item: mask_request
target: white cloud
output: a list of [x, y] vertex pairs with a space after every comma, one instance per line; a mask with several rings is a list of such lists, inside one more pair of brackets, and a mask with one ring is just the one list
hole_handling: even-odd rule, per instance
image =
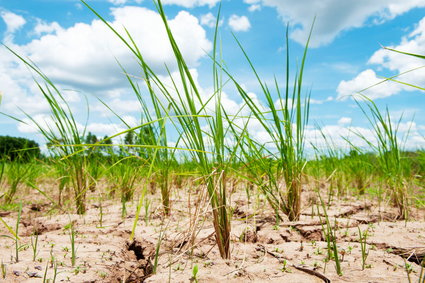
[[0, 90], [3, 94], [2, 111], [14, 115], [22, 112], [16, 107], [20, 107], [25, 112], [31, 115], [45, 111], [49, 108], [48, 104], [41, 94], [34, 83], [30, 73], [23, 63], [16, 61], [14, 57], [12, 57], [9, 51], [4, 48], [0, 48]]
[[[276, 99], [274, 103], [274, 107], [278, 110], [283, 110], [285, 107], [286, 103], [285, 99]], [[296, 102], [297, 100], [294, 101], [292, 98], [288, 98], [288, 108], [290, 109], [294, 109], [292, 108], [296, 107]], [[263, 109], [266, 111], [269, 111], [265, 109]]]
[[248, 4], [262, 3], [260, 4], [276, 8], [279, 14], [284, 22], [289, 22], [296, 28], [291, 31], [291, 38], [300, 43], [305, 44], [314, 17], [317, 16], [311, 43], [311, 47], [315, 47], [328, 44], [334, 40], [341, 32], [349, 29], [362, 27], [372, 19], [372, 23], [376, 24], [384, 22], [408, 11], [416, 7], [425, 7], [425, 2], [422, 0], [407, 0], [403, 1], [395, 0], [376, 0], [372, 1], [366, 0], [325, 0], [319, 1], [309, 0], [303, 1], [281, 0], [261, 0], [257, 1], [244, 1]]
[[165, 5], [177, 5], [182, 6], [186, 8], [192, 8], [198, 6], [203, 6], [207, 5], [211, 8], [215, 6], [220, 0], [162, 0], [161, 2]]
[[[119, 68], [114, 55], [130, 74], [140, 76], [140, 68], [131, 53], [101, 21], [95, 20], [88, 24], [77, 23], [66, 29], [57, 24], [37, 20], [30, 33], [37, 38], [24, 45], [17, 44], [12, 41], [8, 45], [19, 54], [32, 60], [54, 81], [65, 97], [78, 121], [85, 115], [85, 106], [81, 107], [82, 93], [88, 96], [90, 105], [90, 119], [87, 129], [99, 135], [114, 134], [127, 128], [123, 123], [99, 121], [99, 118], [111, 117], [116, 120], [109, 110], [105, 107], [93, 102], [93, 94], [99, 96], [130, 125], [134, 126], [141, 123], [131, 115], [140, 113], [140, 105], [135, 97], [129, 97], [132, 92], [129, 88], [125, 76]], [[1, 111], [23, 119], [29, 124], [17, 124], [17, 130], [22, 133], [35, 133], [39, 131], [31, 121], [23, 116], [21, 110], [35, 118], [37, 122], [44, 127], [51, 123], [49, 106], [34, 82], [32, 75], [24, 64], [4, 48], [0, 48], [0, 92], [4, 93], [1, 107]], [[121, 7], [112, 9], [111, 24], [123, 33], [123, 25], [130, 31], [147, 61], [156, 73], [165, 75], [165, 63], [173, 73], [176, 69], [175, 60], [160, 16], [155, 12], [141, 7]], [[199, 64], [199, 60], [211, 50], [211, 43], [206, 37], [206, 33], [195, 16], [183, 11], [169, 19], [169, 24], [189, 67], [194, 68]], [[135, 78], [143, 89], [143, 80]], [[12, 30], [19, 29], [16, 24]], [[78, 125], [82, 129], [82, 124]]]
[[[376, 51], [369, 60], [369, 64], [378, 64], [390, 70], [405, 71], [419, 66], [423, 63], [423, 59], [408, 56], [387, 50], [381, 49]], [[390, 48], [410, 53], [425, 54], [425, 46], [423, 45], [425, 42], [425, 18], [423, 18], [418, 24], [415, 30], [408, 35], [402, 38], [400, 44], [395, 46], [389, 46]]]
[[[348, 152], [352, 147], [352, 145], [369, 151], [373, 150], [368, 143], [377, 144], [376, 136], [373, 130], [369, 127], [352, 126], [352, 118], [348, 117], [341, 117], [336, 124], [329, 124], [324, 126], [319, 129], [312, 126], [307, 126], [304, 133], [305, 137], [305, 147], [311, 154], [314, 147], [325, 152], [329, 151], [329, 146]], [[425, 126], [418, 126], [415, 122], [404, 122], [399, 124], [398, 135], [401, 149], [413, 149], [424, 148], [425, 144], [425, 140], [420, 130], [425, 130]], [[262, 144], [268, 144], [269, 148], [273, 148], [272, 140], [268, 132], [265, 131], [259, 121], [253, 118], [249, 122], [248, 130], [252, 138]], [[235, 122], [242, 128], [247, 119], [241, 119]], [[326, 138], [326, 141], [323, 137], [323, 134]]]
[[[57, 31], [56, 35], [43, 36], [39, 40], [35, 40], [22, 47], [23, 51], [48, 75], [57, 82], [72, 85], [106, 89], [117, 86], [120, 82], [125, 83], [124, 77], [121, 73], [114, 58], [114, 56], [125, 66], [130, 73], [137, 71], [138, 65], [131, 53], [105, 25], [100, 20], [95, 20], [90, 24], [78, 23], [67, 29]], [[111, 24], [124, 34], [123, 25], [127, 28], [134, 38], [146, 60], [156, 72], [165, 72], [164, 63], [172, 70], [177, 66], [160, 17], [156, 12], [140, 7], [123, 7], [112, 9], [114, 20]], [[187, 12], [183, 11], [169, 21], [175, 37], [185, 58], [190, 66], [197, 65], [198, 60], [205, 55], [205, 51], [211, 50], [211, 44], [206, 37], [206, 33], [196, 18]]]
[[[125, 99], [118, 97], [116, 97], [112, 99], [108, 99], [106, 103], [114, 112], [121, 116], [130, 113], [138, 112], [140, 113], [142, 111], [140, 105], [139, 101], [135, 99]], [[102, 117], [109, 117], [116, 116], [108, 110], [103, 104], [95, 104], [90, 107], [90, 110], [96, 112], [100, 113]]]
[[310, 98], [309, 102], [311, 103], [309, 104], [322, 104], [326, 102], [333, 101], [334, 99], [333, 97], [329, 96], [330, 97], [325, 98], [327, 99], [321, 100]]
[[44, 129], [48, 129], [53, 123], [52, 119], [49, 116], [45, 115], [39, 114], [32, 117], [35, 121], [35, 123], [30, 119], [25, 117], [22, 121], [25, 123], [19, 123], [18, 126], [18, 131], [22, 133], [38, 133], [39, 131], [37, 125], [37, 124]]
[[[336, 125], [326, 125], [319, 129], [308, 126], [305, 132], [306, 144], [313, 144], [318, 148], [327, 151], [329, 144], [339, 149], [348, 150], [351, 148], [351, 144], [369, 151], [373, 150], [366, 141], [370, 142], [374, 145], [377, 145], [376, 133], [369, 127], [352, 126], [352, 118], [348, 117], [341, 117]], [[406, 150], [422, 148], [425, 146], [425, 139], [421, 131], [421, 127], [411, 120], [406, 122], [402, 122], [397, 125], [393, 124], [393, 129], [398, 128], [398, 133], [397, 137], [401, 150], [408, 149]], [[323, 138], [322, 133], [327, 137], [327, 143]]]
[[[56, 135], [59, 135], [59, 131], [57, 127], [55, 125], [55, 120], [50, 115], [46, 114], [37, 114], [30, 117], [33, 119], [25, 118], [21, 120], [25, 123], [19, 123], [18, 126], [18, 131], [22, 133], [39, 133], [39, 127], [46, 131], [46, 132], [53, 133]], [[77, 129], [80, 134], [82, 133], [84, 129], [83, 125], [77, 122], [76, 123]]]
[[[385, 69], [400, 74], [407, 72], [405, 75], [401, 75], [395, 79], [411, 84], [421, 86], [425, 86], [425, 69], [418, 67], [423, 67], [424, 63], [423, 59], [405, 55], [381, 48], [372, 55], [368, 62], [370, 65], [376, 65], [377, 69]], [[361, 90], [369, 87], [383, 80], [383, 78], [378, 78], [374, 70], [368, 69], [358, 74], [354, 79], [347, 81], [341, 81], [337, 89], [338, 95], [338, 99], [344, 99], [353, 94]], [[390, 48], [410, 53], [419, 54], [425, 54], [425, 16], [416, 26], [412, 32], [402, 38], [400, 44], [394, 46], [390, 46]], [[413, 91], [415, 88], [393, 82], [386, 82], [372, 87], [363, 93], [371, 99], [381, 98], [391, 96], [403, 91]]]
[[[214, 28], [216, 25], [217, 19], [210, 11], [209, 13], [202, 15], [201, 15], [200, 19], [200, 23], [203, 25], [207, 26], [211, 28]], [[223, 19], [221, 19], [218, 24], [220, 27], [223, 23]]]
[[[29, 134], [34, 134], [39, 133], [38, 126], [48, 131], [52, 131], [57, 134], [58, 134], [53, 120], [51, 116], [46, 114], [37, 114], [32, 117], [35, 122], [28, 118], [21, 119], [25, 123], [19, 123], [17, 128], [19, 132]], [[122, 123], [115, 123], [111, 122], [107, 123], [97, 122], [91, 122], [85, 127], [81, 124], [77, 122], [77, 128], [81, 135], [85, 129], [85, 133], [90, 132], [99, 136], [103, 136], [106, 135], [110, 136], [126, 130], [127, 126]], [[127, 115], [122, 117], [123, 119], [129, 126], [134, 127], [140, 124], [137, 119], [132, 116]]]
[[90, 132], [99, 136], [99, 137], [103, 137], [105, 135], [110, 136], [126, 130], [128, 128], [124, 126], [125, 125], [114, 123], [99, 123], [95, 122], [87, 125], [86, 130], [88, 132]]
[[[411, 70], [424, 66], [424, 60], [413, 56], [409, 56], [383, 49], [379, 49], [373, 55], [369, 60], [369, 64], [375, 64], [379, 66], [395, 72], [399, 74]], [[416, 26], [416, 28], [409, 34], [401, 39], [400, 44], [393, 46], [389, 46], [390, 48], [409, 53], [420, 54], [425, 54], [425, 16]], [[425, 83], [425, 69], [422, 68], [408, 73], [397, 78], [396, 79], [416, 85], [423, 86]]]
[[20, 29], [26, 24], [26, 20], [21, 16], [8, 11], [1, 11], [0, 9], [0, 17], [2, 18], [6, 25], [6, 30], [4, 34], [3, 42], [9, 45], [13, 42], [14, 38], [14, 33]]
[[260, 0], [244, 0], [243, 2], [251, 6], [248, 7], [248, 9], [251, 13], [252, 12], [261, 10], [261, 5], [259, 3], [262, 1]]
[[348, 117], [341, 117], [338, 121], [338, 125], [343, 126], [343, 125], [347, 125], [351, 124], [352, 120], [352, 118]]
[[252, 4], [254, 5], [250, 5], [248, 9], [250, 12], [258, 11], [261, 10], [261, 5], [257, 4]]
[[239, 16], [234, 14], [229, 18], [228, 23], [232, 30], [236, 32], [244, 32], [249, 30], [251, 26], [251, 25], [248, 18], [245, 16]]
[[[376, 140], [373, 131], [367, 128], [361, 127], [356, 127], [345, 125], [339, 125], [326, 125], [318, 129], [310, 127], [306, 128], [305, 135], [306, 145], [314, 144], [319, 150], [323, 150], [326, 152], [329, 148], [329, 146], [336, 147], [335, 149], [349, 150], [352, 146], [346, 141], [348, 140], [354, 145], [358, 147], [364, 148], [368, 148], [368, 144], [361, 136], [375, 144]], [[324, 134], [327, 140], [322, 139]]]
[[1, 10], [0, 15], [5, 23], [6, 23], [7, 28], [6, 29], [6, 33], [13, 33], [18, 30], [24, 25], [25, 25], [26, 21], [22, 16], [18, 15], [8, 11], [2, 11]]
[[106, 0], [110, 3], [114, 5], [118, 5], [117, 6], [121, 5], [130, 4], [130, 2], [134, 2], [138, 4], [139, 4], [144, 1], [142, 0]]
[[61, 26], [56, 22], [48, 23], [39, 19], [37, 19], [37, 23], [34, 29], [34, 33], [36, 36], [40, 36], [43, 34], [47, 34], [56, 33], [63, 30]]
[[[215, 111], [216, 105], [217, 99], [216, 101], [217, 93], [211, 88], [205, 88], [201, 86], [198, 79], [199, 75], [198, 70], [194, 68], [189, 70], [199, 93], [203, 104], [207, 101], [209, 101], [207, 105], [205, 105], [205, 110], [208, 114], [212, 115]], [[179, 101], [177, 90], [180, 94], [184, 92], [183, 85], [181, 81], [180, 76], [178, 71], [171, 73], [174, 84], [169, 76], [159, 76], [159, 78], [167, 88], [167, 90], [171, 95], [175, 101]], [[232, 99], [226, 92], [222, 91], [221, 94], [221, 104], [226, 112], [230, 115], [235, 115], [242, 106], [242, 102], [239, 103]], [[197, 99], [195, 99], [195, 103], [198, 109], [202, 107], [201, 102]], [[162, 94], [159, 90], [155, 92], [160, 95]], [[176, 84], [177, 92], [173, 85]], [[249, 95], [256, 95], [251, 93]]]
[[[340, 82], [337, 88], [337, 94], [338, 92], [337, 100], [345, 100], [352, 97], [361, 98], [358, 94], [361, 90], [363, 95], [373, 100], [378, 98], [382, 98], [387, 97], [393, 95], [397, 93], [402, 89], [401, 85], [390, 81], [382, 83], [383, 79], [382, 78], [378, 78], [374, 70], [370, 69], [367, 69], [351, 80], [346, 81], [344, 80]], [[367, 90], [363, 90], [367, 88]]]
[[127, 0], [108, 0], [108, 2], [112, 3], [114, 5], [123, 5], [127, 3]]
[[128, 115], [124, 115], [122, 118], [128, 126], [132, 127], [136, 127], [136, 126], [140, 125], [140, 121], [133, 116]]
[[405, 133], [413, 133], [417, 132], [418, 128], [416, 123], [412, 121], [407, 121], [409, 122], [401, 122], [397, 124], [393, 124], [393, 128], [396, 129], [397, 127], [398, 132]]

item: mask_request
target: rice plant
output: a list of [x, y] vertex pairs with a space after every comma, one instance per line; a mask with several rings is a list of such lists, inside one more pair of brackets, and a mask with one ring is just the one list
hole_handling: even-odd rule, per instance
[[[89, 187], [90, 191], [94, 192], [99, 181], [105, 171], [104, 163], [105, 159], [101, 151], [101, 147], [89, 147], [86, 152], [87, 156], [87, 166], [88, 164], [87, 170], [89, 177]], [[89, 132], [85, 138], [85, 144], [95, 144], [99, 142], [96, 136]]]
[[63, 203], [62, 200], [63, 192], [69, 187], [70, 181], [70, 174], [67, 169], [66, 164], [67, 166], [66, 161], [64, 161], [59, 158], [54, 158], [53, 161], [54, 172], [56, 177], [58, 189], [57, 203], [60, 205]]
[[382, 113], [374, 102], [364, 96], [365, 101], [365, 105], [360, 104], [357, 100], [357, 103], [363, 113], [367, 118], [372, 128], [376, 142], [370, 140], [361, 134], [357, 133], [369, 146], [375, 150], [378, 156], [378, 164], [383, 176], [385, 185], [390, 195], [393, 205], [398, 208], [398, 217], [402, 219], [407, 219], [409, 205], [406, 185], [403, 173], [403, 164], [404, 160], [401, 158], [402, 144], [399, 137], [398, 128], [401, 121], [401, 117], [397, 122], [393, 123], [388, 107], [384, 113]]
[[51, 80], [32, 62], [22, 57], [14, 51], [8, 48], [12, 53], [41, 78], [44, 84], [35, 81], [38, 88], [50, 106], [50, 112], [51, 124], [43, 125], [27, 114], [26, 115], [44, 137], [49, 148], [53, 155], [60, 157], [64, 161], [59, 164], [64, 165], [70, 176], [70, 184], [73, 189], [76, 209], [78, 214], [84, 214], [86, 210], [85, 201], [87, 191], [89, 187], [90, 178], [87, 172], [87, 160], [85, 155], [80, 152], [80, 148], [84, 142], [83, 138], [85, 135], [85, 129], [80, 129], [68, 104], [61, 92]]
[[[140, 145], [161, 146], [155, 154], [155, 148], [139, 148], [137, 154], [148, 163], [154, 162], [155, 168], [154, 168], [156, 180], [160, 188], [164, 213], [169, 216], [171, 212], [170, 193], [171, 188], [170, 183], [170, 168], [174, 160], [175, 153], [175, 149], [168, 149], [167, 128], [167, 120], [169, 110], [169, 106], [163, 105], [154, 90], [151, 82], [149, 78], [149, 72], [145, 65], [142, 70], [145, 77], [144, 81], [147, 86], [149, 94], [149, 101], [143, 98], [143, 94], [139, 86], [126, 71], [125, 74], [140, 104], [142, 112], [141, 115], [141, 124], [146, 124], [138, 132], [135, 142]], [[152, 107], [154, 111], [151, 111]]]
[[[123, 271], [122, 281], [131, 281], [139, 270], [146, 269], [145, 277], [163, 272], [168, 267], [170, 271], [196, 256], [207, 260], [202, 267], [209, 271], [218, 253], [210, 252], [215, 246], [223, 259], [231, 259], [231, 241], [238, 238], [231, 234], [232, 216], [244, 241], [277, 243], [272, 235], [289, 242], [301, 234], [315, 246], [315, 237], [323, 238], [328, 251], [324, 256], [325, 265], [334, 261], [337, 275], [329, 274], [334, 280], [343, 274], [344, 255], [355, 251], [350, 244], [347, 252], [337, 243], [341, 218], [347, 221], [346, 233], [341, 237], [348, 237], [353, 218], [358, 223], [375, 221], [376, 213], [369, 201], [360, 203], [357, 195], [368, 195], [378, 181], [385, 186], [401, 218], [407, 218], [409, 202], [408, 184], [416, 191], [422, 191], [425, 172], [425, 151], [404, 152], [398, 129], [401, 121], [394, 122], [387, 109], [383, 114], [371, 100], [358, 104], [372, 126], [375, 140], [356, 134], [370, 146], [366, 149], [354, 145], [348, 137], [344, 138], [351, 147], [349, 153], [340, 149], [326, 132], [319, 130], [324, 145], [313, 144], [314, 158], [309, 159], [305, 145], [310, 109], [310, 92], [304, 90], [304, 73], [310, 36], [294, 76], [290, 73], [289, 27], [286, 32], [286, 74], [282, 85], [276, 77], [271, 87], [261, 78], [240, 41], [235, 40], [255, 77], [261, 93], [259, 100], [251, 94], [226, 65], [221, 55], [219, 35], [220, 9], [217, 16], [211, 60], [212, 91], [204, 94], [184, 58], [169, 25], [161, 1], [154, 2], [164, 25], [177, 67], [176, 73], [166, 68], [168, 76], [165, 80], [149, 66], [128, 30], [121, 34], [82, 0], [128, 48], [139, 65], [138, 73], [132, 75], [119, 65], [140, 105], [140, 118], [136, 126], [131, 125], [110, 106], [101, 101], [127, 128], [118, 133], [99, 139], [79, 125], [61, 92], [31, 61], [18, 57], [44, 81], [37, 84], [51, 108], [51, 122], [45, 127], [26, 115], [45, 137], [50, 153], [44, 160], [30, 163], [0, 160], [0, 198], [12, 203], [21, 196], [20, 189], [25, 183], [49, 200], [37, 206], [19, 205], [18, 213], [1, 211], [0, 221], [11, 236], [2, 235], [14, 241], [13, 257], [22, 261], [25, 256], [41, 262], [46, 245], [38, 241], [47, 241], [57, 228], [52, 222], [61, 218], [38, 218], [46, 210], [64, 212], [62, 208], [68, 199], [75, 202], [76, 211], [81, 214], [90, 206], [97, 212], [80, 219], [78, 232], [70, 218], [66, 228], [71, 246], [63, 248], [75, 275], [91, 265], [84, 261], [78, 265], [76, 239], [85, 249], [78, 256], [83, 259], [86, 250], [106, 239], [119, 239], [130, 233], [127, 220], [133, 221], [130, 241], [137, 235], [142, 239], [135, 250], [117, 252], [121, 247], [114, 245], [97, 248], [93, 256], [102, 253], [102, 260], [116, 261], [109, 274], [99, 269], [102, 280], [114, 280]], [[282, 263], [281, 246], [278, 254], [267, 250], [266, 245], [238, 243], [243, 252], [243, 260], [227, 261], [230, 271], [223, 278], [240, 277], [240, 281], [252, 275], [245, 274], [245, 264], [261, 264], [266, 256], [273, 256]], [[290, 272], [290, 266], [329, 282], [319, 271], [321, 267], [310, 255], [311, 248], [301, 241], [298, 251], [288, 250], [288, 254], [299, 251], [303, 257], [299, 266], [283, 260], [282, 272]], [[363, 269], [369, 268], [368, 232], [358, 228], [358, 238], [353, 240], [359, 243]], [[234, 87], [243, 105], [236, 113], [226, 111], [224, 90]], [[310, 190], [306, 203], [311, 206], [311, 219], [279, 225], [285, 216], [291, 221], [300, 220], [302, 190]], [[55, 275], [71, 270], [57, 271], [58, 266], [65, 266], [54, 253], [55, 242], [49, 242], [50, 253], [43, 278], [46, 283], [49, 264]], [[19, 224], [22, 215], [22, 225], [33, 225], [32, 235], [24, 234], [19, 238]], [[199, 281], [199, 263], [191, 265], [192, 281]], [[135, 213], [127, 216], [127, 203], [133, 199], [137, 205]], [[410, 197], [423, 207], [425, 199], [418, 194]], [[256, 279], [261, 280], [273, 274], [265, 269]], [[254, 122], [264, 134], [260, 137], [251, 129]], [[344, 273], [360, 267], [345, 263]], [[7, 225], [14, 216], [18, 218], [15, 229]], [[122, 219], [115, 219], [120, 202], [122, 206]], [[22, 244], [29, 241], [32, 249], [24, 253]], [[212, 226], [202, 227], [206, 217], [212, 218]], [[355, 188], [355, 196], [345, 195], [350, 186]], [[413, 269], [405, 264], [409, 281]], [[152, 196], [159, 189], [161, 203]], [[2, 277], [10, 280], [2, 263]], [[317, 245], [315, 255], [326, 253]], [[112, 139], [121, 138], [122, 142], [112, 145]], [[423, 281], [425, 271], [422, 267], [419, 279]], [[321, 195], [324, 188], [329, 189], [327, 197]], [[249, 240], [248, 230], [257, 238]], [[276, 232], [284, 226], [285, 233]], [[50, 192], [48, 185], [53, 186], [55, 191]], [[330, 219], [330, 214], [335, 215], [335, 222]], [[349, 200], [336, 198], [343, 195]], [[341, 200], [337, 207], [330, 206]], [[388, 225], [393, 229], [400, 225]], [[46, 231], [48, 235], [37, 237]], [[373, 153], [366, 152], [372, 147]]]
[[[273, 96], [272, 91], [267, 84], [262, 81], [241, 43], [237, 41], [256, 78], [266, 102], [267, 111], [262, 108], [237, 81], [234, 77], [227, 72], [250, 111], [253, 119], [259, 122], [270, 138], [270, 142], [266, 144], [258, 144], [247, 135], [249, 149], [244, 151], [245, 158], [249, 158], [248, 152], [256, 152], [256, 161], [261, 168], [257, 176], [267, 175], [268, 183], [261, 186], [270, 204], [275, 210], [279, 209], [291, 220], [298, 220], [301, 212], [301, 193], [302, 177], [306, 161], [304, 155], [304, 131], [308, 122], [310, 94], [303, 97], [302, 89], [304, 69], [311, 32], [306, 44], [299, 68], [291, 85], [290, 78], [290, 70], [289, 37], [287, 28], [286, 37], [286, 77], [284, 89], [282, 91], [276, 78], [275, 80], [275, 90], [277, 97], [277, 102]], [[282, 176], [284, 181], [286, 192], [279, 182]], [[278, 152], [273, 152], [268, 148], [275, 148]], [[267, 154], [262, 156], [263, 152]]]
[[3, 193], [3, 189], [5, 185], [5, 170], [6, 164], [5, 159], [0, 159], [0, 192], [0, 199], [4, 197], [5, 193]]
[[358, 147], [353, 147], [350, 151], [348, 155], [345, 156], [342, 162], [346, 164], [347, 168], [348, 174], [351, 178], [352, 185], [360, 195], [364, 195], [367, 187], [371, 180], [372, 171], [373, 167], [370, 162], [370, 155], [363, 153]]
[[[156, 115], [169, 108], [159, 102], [159, 96], [153, 92], [152, 83], [165, 98], [175, 114], [176, 123], [173, 123], [180, 134], [182, 140], [194, 159], [198, 162], [206, 186], [208, 191], [213, 212], [213, 222], [217, 244], [222, 258], [230, 258], [230, 221], [227, 204], [226, 177], [227, 162], [226, 153], [227, 148], [225, 144], [224, 133], [225, 120], [221, 106], [221, 89], [217, 66], [215, 61], [217, 37], [217, 27], [215, 33], [213, 59], [213, 77], [215, 92], [210, 99], [204, 101], [171, 31], [163, 9], [161, 1], [154, 2], [162, 19], [175, 57], [179, 72], [177, 80], [169, 73], [173, 86], [170, 90], [149, 66], [128, 32], [127, 35], [129, 39], [127, 40], [114, 29], [97, 13], [83, 1], [83, 3], [97, 15], [123, 42], [135, 56], [143, 70], [144, 79], [151, 94], [152, 101], [157, 101]], [[210, 100], [215, 101], [215, 111], [213, 119], [209, 119], [206, 108]], [[211, 144], [207, 144], [205, 140], [205, 132], [203, 128], [205, 123], [208, 127], [208, 134]], [[159, 155], [157, 147], [154, 155]], [[209, 151], [213, 151], [211, 156], [207, 156]], [[182, 90], [177, 86], [181, 84]], [[164, 138], [164, 134], [158, 137]]]
[[119, 190], [121, 198], [122, 210], [122, 216], [124, 217], [126, 214], [126, 203], [133, 199], [135, 188], [135, 183], [140, 177], [141, 168], [140, 163], [131, 156], [120, 158], [108, 169], [110, 178], [112, 182]]
[[332, 197], [336, 194], [340, 197], [344, 192], [345, 183], [344, 176], [345, 178], [344, 172], [346, 168], [344, 168], [341, 160], [343, 153], [341, 149], [337, 146], [331, 136], [327, 135], [320, 126], [318, 128], [323, 144], [312, 145], [315, 151], [316, 160], [320, 160], [321, 167], [325, 175], [326, 182], [329, 183], [328, 194], [328, 203], [331, 203]]
[[366, 230], [362, 232], [360, 229], [360, 227], [358, 227], [359, 238], [360, 248], [361, 246], [362, 264], [362, 270], [364, 270], [366, 266], [366, 261], [369, 254], [369, 250], [367, 248], [367, 244], [368, 230]]
[[9, 188], [6, 192], [4, 196], [4, 203], [9, 204], [13, 201], [14, 197], [20, 187], [21, 189], [27, 182], [35, 165], [34, 162], [26, 163], [19, 161], [7, 162], [7, 169], [5, 175], [6, 175], [7, 183], [9, 184]]
[[[338, 251], [336, 231], [335, 230], [337, 227], [336, 220], [335, 218], [334, 227], [330, 222], [329, 217], [326, 208], [326, 206], [319, 192], [318, 191], [318, 196], [320, 200], [321, 206], [323, 210], [325, 219], [325, 223], [322, 223], [322, 231], [325, 239], [327, 243], [327, 247], [328, 255], [327, 260], [334, 259], [336, 271], [339, 276], [343, 275]], [[319, 206], [317, 206], [318, 212], [319, 217], [321, 222], [322, 222], [319, 209]]]

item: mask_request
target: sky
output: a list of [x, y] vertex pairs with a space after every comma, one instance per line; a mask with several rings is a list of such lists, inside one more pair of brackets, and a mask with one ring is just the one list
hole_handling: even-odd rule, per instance
[[[374, 139], [368, 122], [355, 100], [359, 91], [372, 100], [382, 110], [388, 109], [393, 121], [400, 121], [399, 130], [401, 136], [408, 134], [405, 145], [409, 149], [425, 147], [425, 92], [412, 87], [389, 81], [373, 86], [387, 77], [399, 75], [398, 80], [425, 88], [425, 64], [424, 60], [389, 51], [382, 47], [388, 47], [412, 53], [425, 55], [425, 0], [344, 0], [299, 0], [162, 0], [170, 25], [185, 58], [204, 95], [211, 95], [213, 87], [211, 54], [216, 20], [221, 2], [220, 26], [219, 30], [223, 59], [228, 69], [250, 94], [262, 101], [261, 89], [234, 37], [240, 41], [264, 82], [272, 85], [275, 76], [284, 88], [286, 51], [285, 32], [289, 26], [289, 45], [292, 74], [299, 65], [308, 35], [315, 19], [305, 68], [303, 90], [307, 94], [311, 91], [311, 108], [309, 125], [306, 131], [307, 143], [314, 142], [319, 135], [319, 127], [338, 145], [343, 146], [346, 137], [358, 144], [363, 143], [355, 133]], [[132, 55], [110, 30], [86, 7], [78, 0], [0, 0], [0, 40], [3, 44], [36, 64], [61, 90], [81, 127], [99, 136], [111, 135], [121, 131], [126, 127], [101, 101], [107, 104], [131, 126], [137, 126], [140, 120], [140, 110], [137, 100], [119, 66], [118, 61], [131, 75], [140, 76], [140, 69]], [[20, 123], [5, 115], [0, 115], [0, 135], [21, 136], [45, 143], [37, 129], [25, 115], [29, 115], [41, 124], [49, 124], [50, 108], [33, 80], [40, 80], [14, 55], [5, 46], [0, 46], [0, 92], [2, 96], [0, 112], [20, 119], [27, 123]], [[173, 72], [178, 71], [159, 16], [151, 0], [87, 0], [88, 4], [120, 31], [125, 27], [133, 37], [150, 66], [166, 80], [165, 64]], [[223, 106], [230, 113], [235, 113], [244, 103], [234, 88], [228, 86], [225, 90]], [[264, 133], [258, 125], [253, 125], [250, 132], [261, 141]]]

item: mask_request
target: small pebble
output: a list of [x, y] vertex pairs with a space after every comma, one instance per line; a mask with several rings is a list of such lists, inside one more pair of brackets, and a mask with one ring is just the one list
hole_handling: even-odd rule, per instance
[[41, 266], [36, 266], [34, 267], [36, 270], [40, 270], [41, 272], [42, 268]]
[[13, 274], [16, 276], [20, 276], [21, 274], [21, 272], [17, 271], [13, 271]]
[[40, 278], [43, 277], [36, 272], [27, 272], [27, 275], [31, 278]]

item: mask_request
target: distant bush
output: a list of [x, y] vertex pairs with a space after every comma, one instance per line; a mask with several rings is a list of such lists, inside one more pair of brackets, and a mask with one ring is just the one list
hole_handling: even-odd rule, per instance
[[36, 158], [40, 157], [40, 150], [39, 145], [35, 141], [24, 138], [7, 136], [0, 136], [0, 159], [7, 159], [11, 161], [19, 160], [26, 161]]

